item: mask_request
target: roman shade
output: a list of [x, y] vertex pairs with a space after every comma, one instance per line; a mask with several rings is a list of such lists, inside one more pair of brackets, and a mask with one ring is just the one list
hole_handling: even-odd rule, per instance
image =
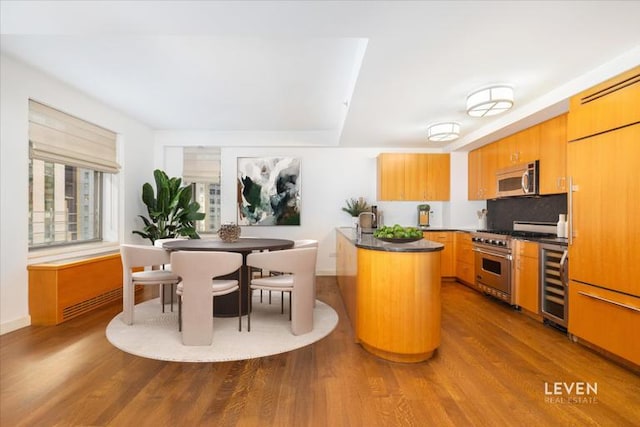
[[119, 169], [116, 156], [116, 133], [62, 112], [33, 100], [29, 100], [29, 130], [30, 158], [109, 173], [117, 173]]
[[209, 183], [220, 184], [220, 147], [184, 147], [183, 152], [183, 171], [182, 176], [184, 181], [192, 183], [196, 182], [205, 183]]

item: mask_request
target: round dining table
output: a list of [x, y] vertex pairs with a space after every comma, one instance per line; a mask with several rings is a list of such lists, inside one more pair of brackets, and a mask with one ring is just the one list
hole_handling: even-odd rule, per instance
[[[217, 239], [193, 239], [177, 240], [164, 243], [163, 248], [170, 251], [224, 251], [241, 253], [243, 256], [243, 264], [239, 282], [242, 295], [247, 295], [249, 289], [250, 275], [250, 270], [246, 263], [247, 255], [255, 251], [291, 249], [294, 245], [294, 241], [285, 239], [271, 238], [261, 238], [245, 237], [233, 242], [227, 242]], [[223, 296], [217, 296], [214, 300], [213, 314], [217, 317], [229, 317], [238, 316], [238, 293], [234, 292]], [[247, 298], [242, 298], [241, 305], [242, 316], [248, 313], [248, 303]], [[232, 274], [221, 278], [237, 278], [237, 273]]]

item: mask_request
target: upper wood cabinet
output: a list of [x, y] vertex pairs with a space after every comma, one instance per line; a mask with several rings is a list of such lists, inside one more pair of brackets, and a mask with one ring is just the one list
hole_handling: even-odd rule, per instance
[[378, 200], [404, 200], [405, 194], [405, 154], [397, 153], [383, 153], [378, 156], [377, 165], [377, 184]]
[[539, 146], [540, 130], [538, 126], [534, 126], [502, 139], [497, 142], [497, 168], [499, 169], [522, 163], [530, 162], [538, 159], [539, 153]]
[[496, 197], [496, 181], [497, 157], [498, 145], [494, 143], [469, 152], [468, 163], [468, 200], [484, 200]]
[[566, 193], [567, 189], [566, 169], [567, 147], [567, 113], [555, 118], [539, 124], [540, 132], [539, 149], [540, 171], [539, 182], [540, 194], [547, 194]]
[[567, 114], [562, 115], [470, 152], [468, 159], [468, 200], [484, 200], [496, 197], [496, 170], [520, 163], [525, 163], [540, 160], [540, 194], [553, 194], [566, 192]]
[[450, 154], [398, 153], [381, 153], [378, 158], [378, 200], [397, 201], [447, 201], [450, 197]]
[[568, 121], [568, 140], [573, 141], [640, 121], [640, 65], [616, 77], [591, 88], [571, 98], [570, 103], [570, 113]]

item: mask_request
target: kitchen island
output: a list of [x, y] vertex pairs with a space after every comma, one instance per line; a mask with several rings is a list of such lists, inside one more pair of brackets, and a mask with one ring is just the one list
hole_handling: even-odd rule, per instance
[[411, 363], [424, 361], [430, 358], [440, 342], [441, 296], [440, 255], [444, 245], [424, 239], [410, 243], [385, 243], [368, 234], [357, 236], [353, 228], [337, 228], [337, 279], [354, 331], [356, 340], [364, 349], [377, 356], [391, 361]]

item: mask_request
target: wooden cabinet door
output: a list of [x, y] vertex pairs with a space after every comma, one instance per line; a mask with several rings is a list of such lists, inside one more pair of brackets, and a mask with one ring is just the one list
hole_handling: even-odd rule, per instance
[[470, 152], [468, 156], [468, 200], [483, 200], [495, 198], [497, 185], [496, 180], [496, 170], [498, 159], [498, 143], [492, 143]]
[[568, 144], [568, 170], [573, 179], [574, 190], [571, 194], [573, 216], [570, 220], [570, 231], [573, 235], [573, 240], [569, 246], [570, 278], [577, 281], [615, 290], [640, 297], [640, 223], [639, 216], [640, 180], [638, 176], [640, 169], [640, 124], [636, 124]]
[[516, 240], [515, 282], [516, 294], [516, 304], [530, 312], [535, 314], [539, 314], [540, 297], [539, 292], [539, 247], [537, 243]]
[[482, 167], [482, 199], [490, 199], [496, 197], [497, 189], [497, 180], [496, 176], [497, 164], [497, 155], [498, 147], [496, 143], [492, 143], [481, 148], [482, 153], [481, 157], [482, 161], [481, 169]]
[[384, 153], [379, 155], [378, 160], [378, 199], [390, 201], [397, 200], [405, 200], [404, 196], [405, 188], [405, 154], [399, 153]]
[[571, 98], [570, 103], [570, 114], [568, 120], [568, 141], [576, 140], [630, 124], [640, 122], [640, 65], [629, 71], [589, 89]]
[[566, 193], [567, 189], [566, 167], [567, 147], [567, 113], [540, 124], [540, 174], [539, 178], [540, 194], [547, 194]]
[[481, 191], [481, 184], [482, 180], [481, 171], [481, 148], [470, 151], [468, 154], [468, 200], [482, 200]]
[[427, 154], [426, 157], [427, 162], [426, 171], [426, 179], [424, 179], [425, 189], [424, 189], [426, 198], [423, 200], [436, 201], [446, 201], [450, 200], [450, 154]]
[[497, 162], [496, 166], [498, 169], [506, 168], [516, 163], [515, 154], [517, 150], [516, 145], [516, 135], [514, 134], [499, 140], [495, 142], [497, 150]]
[[427, 200], [428, 164], [428, 159], [427, 154], [421, 154], [417, 153], [413, 154], [404, 154], [404, 185], [403, 200], [414, 201]]
[[424, 232], [423, 234], [425, 239], [441, 243], [445, 246], [441, 254], [441, 273], [442, 277], [455, 277], [455, 268], [453, 236], [453, 232]]
[[515, 135], [516, 143], [516, 149], [514, 155], [514, 164], [525, 163], [532, 162], [539, 159], [539, 150], [540, 128], [539, 126], [533, 126], [518, 133]]
[[474, 285], [475, 279], [475, 275], [474, 254], [472, 248], [471, 234], [463, 232], [456, 232], [454, 241], [455, 253], [455, 274], [456, 278], [469, 285]]

